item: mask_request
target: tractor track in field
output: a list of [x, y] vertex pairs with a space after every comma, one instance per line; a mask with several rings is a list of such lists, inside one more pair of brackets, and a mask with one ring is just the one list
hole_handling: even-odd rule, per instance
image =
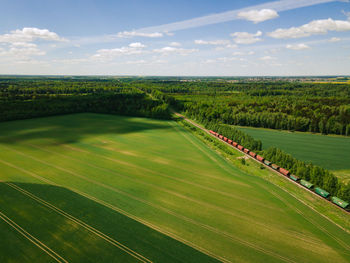
[[[207, 174], [205, 176], [209, 178], [215, 179], [221, 181], [242, 186], [248, 187], [250, 188], [251, 186], [241, 182], [239, 182], [224, 178], [220, 178], [220, 177]], [[184, 172], [189, 173], [190, 173], [199, 177], [203, 177], [203, 174], [200, 174], [196, 172], [188, 170], [189, 169], [184, 169], [175, 165], [173, 165], [168, 163], [164, 164], [168, 167], [171, 167]], [[120, 151], [118, 151], [114, 148], [107, 147], [103, 147], [93, 146], [99, 148], [106, 149], [113, 152], [120, 153]], [[153, 153], [154, 155], [159, 154], [158, 152], [154, 151], [149, 151], [149, 153]], [[109, 140], [109, 143], [114, 143], [114, 142]], [[181, 161], [182, 160], [178, 158], [177, 160]], [[87, 151], [86, 153], [88, 153]]]
[[207, 208], [213, 209], [231, 216], [234, 216], [235, 218], [239, 218], [243, 220], [249, 221], [252, 223], [259, 225], [270, 232], [279, 232], [280, 234], [284, 234], [294, 238], [297, 238], [305, 242], [312, 244], [320, 245], [321, 244], [298, 236], [295, 236], [295, 232], [289, 231], [285, 231], [284, 229], [280, 229], [272, 228], [268, 225], [260, 222], [253, 221], [250, 216], [244, 216], [240, 213], [235, 213], [218, 206], [211, 204], [189, 197], [183, 195], [173, 191], [169, 190], [163, 188], [150, 183], [144, 182], [144, 181], [132, 178], [129, 176], [118, 173], [114, 171], [88, 163], [86, 163], [78, 159], [67, 156], [50, 150], [44, 149], [38, 146], [31, 146], [37, 148], [50, 153], [55, 154], [64, 158], [68, 158], [70, 160], [74, 160], [82, 163], [93, 168], [108, 172], [127, 179], [147, 186], [178, 197], [188, 201], [194, 202]]
[[[115, 163], [120, 164], [138, 169], [146, 172], [149, 173], [167, 178], [171, 180], [183, 183], [200, 188], [204, 190], [210, 191], [214, 193], [220, 194], [224, 196], [243, 201], [248, 202], [254, 205], [259, 205], [266, 208], [266, 209], [270, 209], [279, 210], [278, 208], [268, 206], [264, 204], [259, 203], [248, 200], [245, 199], [240, 196], [229, 193], [215, 189], [196, 183], [189, 181], [185, 179], [178, 178], [159, 172], [154, 171], [144, 167], [139, 166], [129, 163], [112, 158], [103, 155], [90, 152], [87, 152], [91, 155], [102, 158]], [[17, 151], [16, 150], [9, 148], [13, 151]], [[32, 158], [32, 157], [27, 155], [27, 157]], [[208, 176], [204, 175], [202, 176], [206, 177]], [[20, 152], [17, 153], [21, 154]]]
[[278, 199], [288, 207], [293, 210], [301, 216], [312, 225], [322, 232], [327, 235], [331, 238], [346, 250], [350, 252], [350, 246], [330, 233], [323, 227], [319, 225], [316, 221], [311, 219], [304, 215], [304, 213], [298, 209], [298, 208], [291, 204], [282, 197], [275, 192], [266, 188], [263, 186], [261, 186], [265, 189]]
[[6, 165], [22, 172], [30, 176], [48, 184], [59, 187], [65, 188], [73, 192], [85, 197], [102, 205], [114, 211], [122, 214], [128, 217], [157, 231], [183, 243], [205, 254], [222, 262], [230, 263], [231, 261], [221, 256], [215, 254], [206, 249], [199, 246], [190, 241], [184, 239], [175, 234], [161, 228], [139, 217], [133, 215], [126, 211], [122, 209], [97, 198], [74, 188], [58, 184], [41, 176], [22, 168], [18, 166], [7, 162], [0, 159], [0, 163]]
[[135, 200], [173, 216], [184, 221], [192, 224], [227, 238], [235, 242], [251, 248], [261, 252], [267, 255], [277, 258], [286, 262], [292, 262], [297, 263], [289, 258], [286, 258], [276, 253], [262, 248], [252, 243], [232, 235], [228, 232], [217, 229], [209, 225], [204, 224], [196, 221], [188, 217], [179, 214], [169, 209], [156, 204], [150, 202], [138, 197], [123, 191], [97, 181], [86, 177], [58, 166], [54, 165], [38, 159], [34, 157], [24, 154], [16, 150], [6, 147], [22, 155], [32, 159], [36, 161], [47, 165], [70, 174], [81, 179], [91, 183], [125, 196], [131, 199]]
[[44, 200], [30, 192], [24, 189], [13, 183], [3, 182], [4, 183], [13, 189], [21, 193], [34, 200], [42, 205], [59, 214], [63, 216], [69, 220], [84, 228], [90, 232], [103, 239], [114, 246], [120, 249], [142, 262], [147, 262], [151, 263], [152, 261], [143, 256], [107, 235], [98, 230], [79, 219], [73, 216], [59, 208]]
[[32, 243], [37, 247], [43, 251], [56, 261], [62, 263], [62, 262], [67, 263], [69, 262], [42, 242], [33, 236], [15, 222], [8, 217], [2, 212], [0, 210], [0, 219], [1, 219], [15, 230], [24, 237]]

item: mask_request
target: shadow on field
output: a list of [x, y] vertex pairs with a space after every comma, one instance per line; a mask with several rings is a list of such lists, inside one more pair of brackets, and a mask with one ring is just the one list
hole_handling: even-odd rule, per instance
[[[219, 262], [211, 257], [147, 226], [126, 216], [123, 214], [80, 195], [65, 188], [50, 185], [22, 183], [12, 183], [21, 188], [59, 208], [112, 238], [154, 262]], [[111, 255], [104, 255], [103, 258], [110, 257], [110, 262], [118, 262], [118, 259]], [[52, 222], [44, 219], [39, 223], [42, 224], [42, 229], [46, 229], [44, 225]], [[95, 251], [91, 249], [90, 259], [95, 257], [94, 253], [101, 253], [101, 251]], [[4, 183], [0, 183], [0, 190], [6, 187], [11, 188]], [[62, 216], [57, 213], [57, 218]], [[17, 195], [22, 195], [19, 191]], [[11, 206], [16, 204], [7, 204]], [[146, 210], [142, 212], [146, 214]], [[38, 218], [39, 222], [42, 219]], [[25, 195], [22, 196], [29, 198]]]
[[124, 116], [88, 113], [83, 113], [79, 114], [74, 114], [23, 120], [6, 122], [0, 123], [0, 143], [10, 144], [19, 143], [17, 142], [39, 139], [53, 139], [58, 143], [73, 143], [91, 135], [116, 134], [123, 134], [158, 129], [170, 129], [169, 125], [164, 121]]

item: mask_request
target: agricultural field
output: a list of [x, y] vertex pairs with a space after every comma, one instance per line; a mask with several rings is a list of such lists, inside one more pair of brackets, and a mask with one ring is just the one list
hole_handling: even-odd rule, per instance
[[330, 170], [336, 174], [339, 178], [345, 182], [350, 182], [350, 137], [340, 136], [325, 135], [297, 132], [282, 131], [260, 128], [242, 127], [236, 126], [238, 129], [243, 131], [257, 139], [262, 141], [264, 149], [274, 146], [279, 148], [290, 154], [296, 158], [305, 161], [309, 161], [315, 164]]
[[348, 231], [324, 217], [293, 196], [253, 173], [245, 172], [232, 165], [191, 133], [173, 121], [86, 113], [0, 123], [0, 238], [0, 262], [215, 262], [350, 262], [350, 235]]

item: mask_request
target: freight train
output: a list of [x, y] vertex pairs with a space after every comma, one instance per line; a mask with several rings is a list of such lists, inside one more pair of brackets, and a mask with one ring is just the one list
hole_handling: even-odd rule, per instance
[[242, 152], [248, 155], [265, 165], [273, 169], [278, 172], [282, 175], [298, 183], [307, 189], [313, 192], [343, 209], [348, 212], [350, 212], [350, 204], [347, 202], [337, 197], [331, 195], [325, 190], [319, 187], [315, 187], [312, 183], [302, 179], [295, 175], [290, 173], [291, 172], [265, 159], [261, 156], [240, 145], [236, 142], [225, 137], [211, 130], [210, 129], [209, 133], [236, 148]]

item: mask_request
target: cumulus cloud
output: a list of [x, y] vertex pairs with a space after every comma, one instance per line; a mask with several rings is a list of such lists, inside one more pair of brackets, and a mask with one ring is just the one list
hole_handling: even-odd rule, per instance
[[117, 37], [126, 38], [136, 37], [140, 37], [157, 38], [162, 37], [165, 35], [162, 33], [158, 32], [148, 33], [133, 31], [122, 31], [124, 32], [119, 32], [117, 35]]
[[186, 49], [174, 47], [167, 46], [169, 47], [164, 47], [160, 49], [154, 49], [153, 52], [158, 53], [165, 55], [173, 54], [188, 55], [188, 54], [193, 53], [199, 51], [196, 49]]
[[336, 37], [331, 37], [333, 38], [329, 39], [329, 42], [337, 42], [341, 41], [341, 39]]
[[181, 46], [181, 43], [177, 42], [171, 42], [169, 45], [173, 47], [177, 47]]
[[261, 31], [257, 31], [257, 33], [253, 34], [246, 32], [236, 32], [231, 34], [235, 43], [240, 44], [252, 44], [261, 41], [262, 39], [258, 37], [262, 36], [262, 32]]
[[259, 23], [268, 20], [273, 19], [279, 17], [278, 13], [275, 10], [271, 9], [263, 9], [259, 10], [252, 10], [239, 12], [237, 15], [238, 18], [254, 22], [255, 23]]
[[263, 61], [269, 61], [276, 60], [276, 58], [274, 57], [268, 56], [265, 56], [258, 58]]
[[307, 24], [305, 24], [299, 27], [293, 27], [286, 29], [281, 28], [267, 34], [271, 37], [280, 39], [297, 38], [306, 37], [317, 34], [325, 34], [329, 31], [350, 31], [350, 21], [336, 20], [329, 18], [327, 19], [319, 20], [315, 20]]
[[215, 40], [211, 41], [199, 40], [195, 40], [194, 43], [198, 45], [230, 45], [230, 41], [228, 40]]
[[42, 56], [46, 54], [46, 52], [40, 50], [36, 47], [11, 47], [11, 48], [7, 50], [2, 50], [4, 51], [0, 52], [0, 56], [10, 56], [16, 58], [27, 58], [31, 56]]
[[13, 43], [18, 42], [16, 43], [31, 42], [37, 40], [58, 41], [67, 41], [67, 40], [59, 36], [54, 32], [52, 32], [46, 29], [30, 28], [22, 28], [24, 29], [19, 29], [9, 32], [11, 33], [0, 35], [0, 42], [5, 43]]
[[307, 45], [302, 43], [299, 44], [290, 44], [286, 45], [287, 50], [288, 49], [297, 50], [303, 50], [311, 48]]
[[137, 42], [129, 44], [129, 47], [134, 48], [143, 48], [147, 47], [143, 44], [139, 42]]
[[242, 56], [253, 55], [256, 53], [253, 51], [246, 52], [236, 51], [238, 52], [233, 52], [232, 55], [235, 56]]
[[146, 46], [138, 42], [135, 43], [132, 43], [128, 46], [119, 48], [109, 49], [101, 49], [97, 50], [96, 54], [91, 57], [92, 59], [103, 60], [110, 60], [118, 56], [127, 55], [131, 55], [140, 54], [146, 52], [142, 49]]

